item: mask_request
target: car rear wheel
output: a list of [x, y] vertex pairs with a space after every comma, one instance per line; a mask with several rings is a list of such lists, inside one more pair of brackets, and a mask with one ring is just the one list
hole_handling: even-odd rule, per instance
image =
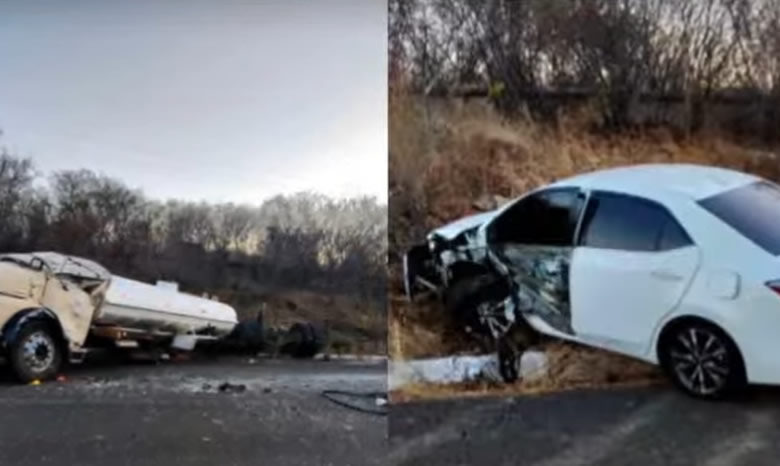
[[662, 365], [675, 384], [688, 394], [698, 398], [717, 399], [732, 395], [745, 387], [746, 381], [744, 366], [740, 352], [733, 340], [723, 331], [715, 326], [704, 322], [692, 321], [677, 325], [665, 332], [659, 346], [659, 356]]
[[10, 349], [10, 363], [15, 374], [20, 381], [26, 383], [36, 380], [46, 380], [54, 378], [60, 369], [63, 359], [63, 355], [61, 346], [48, 325], [40, 323], [29, 323], [23, 327]]

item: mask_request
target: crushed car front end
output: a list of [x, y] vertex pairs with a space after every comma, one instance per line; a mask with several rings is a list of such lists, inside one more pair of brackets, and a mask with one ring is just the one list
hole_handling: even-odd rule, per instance
[[424, 290], [432, 291], [438, 293], [448, 286], [457, 273], [457, 268], [474, 266], [485, 263], [487, 258], [485, 241], [479, 237], [479, 228], [497, 214], [494, 210], [465, 217], [433, 230], [427, 235], [425, 243], [418, 244], [409, 249], [403, 259], [404, 286], [408, 298], [412, 300], [417, 293]]

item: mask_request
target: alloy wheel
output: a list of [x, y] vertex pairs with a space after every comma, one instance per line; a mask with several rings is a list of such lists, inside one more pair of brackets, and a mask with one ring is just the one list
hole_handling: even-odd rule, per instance
[[723, 337], [710, 329], [693, 326], [684, 329], [676, 334], [671, 342], [669, 356], [672, 370], [682, 385], [693, 393], [703, 396], [708, 396], [720, 392], [728, 383], [731, 373], [729, 348]]

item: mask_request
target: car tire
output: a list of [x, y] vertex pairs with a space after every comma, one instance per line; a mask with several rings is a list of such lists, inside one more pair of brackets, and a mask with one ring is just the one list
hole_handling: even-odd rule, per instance
[[474, 331], [481, 335], [490, 336], [490, 329], [480, 321], [478, 308], [485, 303], [502, 301], [509, 295], [509, 290], [505, 281], [491, 274], [481, 274], [460, 279], [447, 288], [444, 295], [444, 304], [448, 314], [454, 317], [457, 322], [469, 332]]
[[9, 361], [13, 371], [18, 379], [23, 383], [27, 383], [37, 380], [41, 381], [55, 378], [60, 370], [63, 362], [63, 350], [59, 340], [48, 324], [37, 322], [26, 324], [19, 332], [9, 351]]
[[680, 323], [664, 331], [658, 347], [659, 360], [664, 370], [677, 387], [693, 397], [704, 399], [724, 399], [735, 395], [743, 390], [747, 384], [743, 359], [737, 345], [723, 330], [712, 324], [697, 320]]

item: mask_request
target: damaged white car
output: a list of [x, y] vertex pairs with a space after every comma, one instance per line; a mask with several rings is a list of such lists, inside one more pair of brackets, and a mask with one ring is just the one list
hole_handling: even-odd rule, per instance
[[691, 395], [707, 398], [723, 397], [748, 383], [780, 384], [780, 257], [780, 186], [757, 177], [721, 168], [679, 164], [648, 164], [597, 171], [569, 178], [535, 190], [493, 211], [468, 217], [430, 232], [426, 243], [410, 249], [404, 259], [406, 291], [410, 298], [426, 287], [441, 292], [450, 311], [459, 314], [469, 329], [484, 332], [499, 342], [521, 319], [542, 334], [628, 355], [663, 367], [677, 385]]

